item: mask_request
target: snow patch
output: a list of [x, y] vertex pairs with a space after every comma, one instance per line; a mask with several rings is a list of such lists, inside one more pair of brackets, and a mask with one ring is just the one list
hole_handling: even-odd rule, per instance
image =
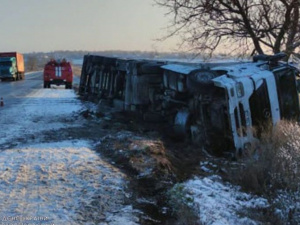
[[[114, 166], [102, 159], [99, 154], [92, 150], [93, 144], [85, 140], [64, 140], [62, 135], [62, 141], [41, 143], [43, 135], [47, 136], [47, 132], [60, 132], [59, 128], [80, 127], [84, 122], [78, 121], [76, 116], [83, 107], [73, 90], [57, 89], [37, 89], [21, 99], [20, 103], [11, 107], [0, 107], [0, 144], [2, 148], [0, 160], [0, 217], [21, 218], [46, 217], [46, 221], [39, 221], [39, 224], [129, 224], [134, 225], [138, 223], [137, 212], [131, 206], [125, 203], [130, 196], [127, 190], [127, 177]], [[51, 139], [51, 135], [47, 140]]]
[[125, 200], [126, 176], [116, 168], [112, 166], [100, 158], [99, 155], [89, 148], [89, 142], [81, 140], [74, 140], [52, 143], [44, 143], [28, 145], [21, 148], [9, 149], [5, 151], [1, 152], [0, 163], [0, 217], [48, 217], [50, 223], [61, 224], [71, 224], [84, 223], [88, 221], [107, 221], [111, 224], [121, 224], [117, 222], [125, 222], [122, 224], [136, 224], [137, 219], [133, 214], [132, 206], [120, 204]]
[[24, 97], [24, 101], [21, 102], [20, 105], [13, 107], [5, 108], [5, 106], [0, 108], [0, 122], [1, 126], [0, 135], [0, 144], [11, 141], [11, 140], [15, 141], [17, 137], [24, 137], [24, 134], [29, 134], [33, 135], [46, 130], [57, 130], [66, 126], [61, 122], [63, 121], [70, 120], [71, 116], [82, 108], [80, 101], [76, 97], [74, 90], [54, 89], [40, 89]]
[[257, 224], [257, 222], [247, 217], [242, 217], [238, 214], [243, 213], [250, 209], [256, 209], [265, 208], [269, 206], [268, 202], [266, 199], [241, 192], [239, 187], [228, 184], [224, 184], [221, 177], [215, 175], [209, 177], [199, 178], [197, 177], [184, 183], [185, 189], [187, 192], [189, 197], [193, 199], [196, 206], [199, 210], [198, 214], [199, 214], [200, 219], [203, 224], [212, 225], [240, 224], [247, 225]]

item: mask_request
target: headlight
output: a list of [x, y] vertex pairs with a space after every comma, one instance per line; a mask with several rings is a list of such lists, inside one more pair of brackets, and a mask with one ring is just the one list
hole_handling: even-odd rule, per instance
[[244, 88], [242, 83], [241, 82], [237, 82], [239, 83], [236, 83], [236, 88], [237, 96], [239, 97], [243, 97], [244, 95]]
[[250, 125], [250, 118], [249, 111], [246, 110], [245, 113], [246, 122], [246, 126], [249, 127]]

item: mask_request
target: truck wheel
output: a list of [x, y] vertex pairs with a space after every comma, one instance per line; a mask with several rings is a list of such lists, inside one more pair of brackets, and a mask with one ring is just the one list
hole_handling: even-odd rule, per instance
[[44, 81], [44, 88], [47, 88], [47, 85]]
[[198, 69], [200, 70], [195, 70], [188, 74], [187, 79], [187, 87], [189, 91], [194, 92], [202, 92], [200, 91], [206, 92], [206, 90], [211, 88], [212, 85], [213, 87], [213, 83], [212, 79], [218, 76], [217, 75], [214, 71], [213, 71], [205, 69]]
[[72, 83], [66, 83], [65, 88], [66, 89], [72, 89]]
[[191, 114], [188, 109], [179, 110], [175, 117], [173, 131], [174, 129], [174, 134], [179, 138], [184, 138], [190, 134], [191, 121], [192, 117]]

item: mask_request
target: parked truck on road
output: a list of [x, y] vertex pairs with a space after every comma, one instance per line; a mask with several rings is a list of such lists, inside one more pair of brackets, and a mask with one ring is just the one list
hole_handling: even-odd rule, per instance
[[1, 52], [0, 55], [0, 77], [1, 81], [6, 80], [20, 80], [25, 78], [24, 60], [22, 54], [15, 52]]
[[66, 90], [67, 89], [72, 89], [73, 75], [71, 64], [64, 59], [60, 61], [61, 60], [56, 60], [52, 59], [46, 65], [45, 64], [43, 78], [44, 76], [44, 88], [50, 88], [51, 83], [52, 84], [59, 85], [65, 85]]

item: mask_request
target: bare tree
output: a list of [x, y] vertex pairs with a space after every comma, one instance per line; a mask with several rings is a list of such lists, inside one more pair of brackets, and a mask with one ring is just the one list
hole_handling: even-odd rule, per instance
[[289, 56], [296, 51], [300, 44], [300, 31], [299, 12], [300, 0], [153, 0], [159, 5], [168, 9], [168, 13], [174, 16], [169, 28], [168, 34], [165, 38], [180, 34], [183, 45], [188, 45], [191, 49], [201, 53], [207, 53], [211, 54], [217, 50], [223, 49], [232, 52], [237, 51], [244, 54], [257, 52], [258, 54], [269, 53], [276, 53], [283, 51]]

